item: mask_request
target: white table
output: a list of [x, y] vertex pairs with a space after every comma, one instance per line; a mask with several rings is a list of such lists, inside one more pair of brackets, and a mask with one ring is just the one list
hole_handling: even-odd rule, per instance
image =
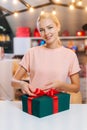
[[70, 109], [66, 111], [60, 112], [61, 113], [51, 115], [46, 117], [40, 118], [30, 115], [26, 113], [21, 110], [21, 103], [20, 101], [18, 106], [16, 102], [15, 103], [11, 101], [0, 101], [0, 130], [87, 130], [87, 104], [74, 104], [70, 105]]

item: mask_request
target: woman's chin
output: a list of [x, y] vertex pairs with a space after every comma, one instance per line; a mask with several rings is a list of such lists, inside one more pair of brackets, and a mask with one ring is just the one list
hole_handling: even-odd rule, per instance
[[54, 42], [53, 41], [52, 39], [48, 39], [47, 41], [46, 39], [46, 43], [50, 44]]

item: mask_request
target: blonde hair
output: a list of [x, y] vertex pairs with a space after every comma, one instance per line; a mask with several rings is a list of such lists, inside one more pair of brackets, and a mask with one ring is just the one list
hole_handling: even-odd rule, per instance
[[53, 21], [59, 28], [60, 30], [60, 23], [56, 15], [53, 14], [48, 12], [43, 13], [45, 14], [39, 16], [37, 20], [37, 27], [39, 30], [39, 23], [41, 19], [44, 19], [49, 18], [53, 20]]

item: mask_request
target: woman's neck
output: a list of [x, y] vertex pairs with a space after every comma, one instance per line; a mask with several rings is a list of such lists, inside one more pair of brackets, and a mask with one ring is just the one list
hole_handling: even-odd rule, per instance
[[48, 44], [50, 43], [45, 44], [45, 47], [48, 48], [53, 49], [58, 48], [62, 46], [62, 44], [60, 40], [55, 41], [57, 42], [52, 43]]

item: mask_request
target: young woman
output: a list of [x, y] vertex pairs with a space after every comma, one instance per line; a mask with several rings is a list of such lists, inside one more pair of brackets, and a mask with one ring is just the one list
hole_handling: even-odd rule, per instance
[[[33, 93], [37, 87], [45, 91], [47, 91], [52, 88], [56, 89], [57, 91], [61, 91], [66, 92], [71, 94], [71, 103], [81, 103], [81, 96], [79, 91], [80, 89], [80, 83], [78, 71], [79, 73], [80, 69], [77, 57], [75, 53], [71, 50], [63, 46], [59, 38], [58, 34], [60, 30], [60, 23], [56, 16], [50, 13], [45, 13], [44, 15], [40, 15], [37, 21], [37, 26], [40, 32], [41, 37], [46, 41], [45, 45], [34, 47], [30, 49], [26, 52], [19, 65], [19, 67], [12, 80], [12, 86], [19, 88], [21, 88], [22, 92], [32, 96], [36, 94]], [[21, 80], [23, 76], [25, 73], [29, 73], [29, 79], [30, 77], [29, 83], [25, 82]], [[70, 82], [67, 82], [68, 77], [70, 80]]]

